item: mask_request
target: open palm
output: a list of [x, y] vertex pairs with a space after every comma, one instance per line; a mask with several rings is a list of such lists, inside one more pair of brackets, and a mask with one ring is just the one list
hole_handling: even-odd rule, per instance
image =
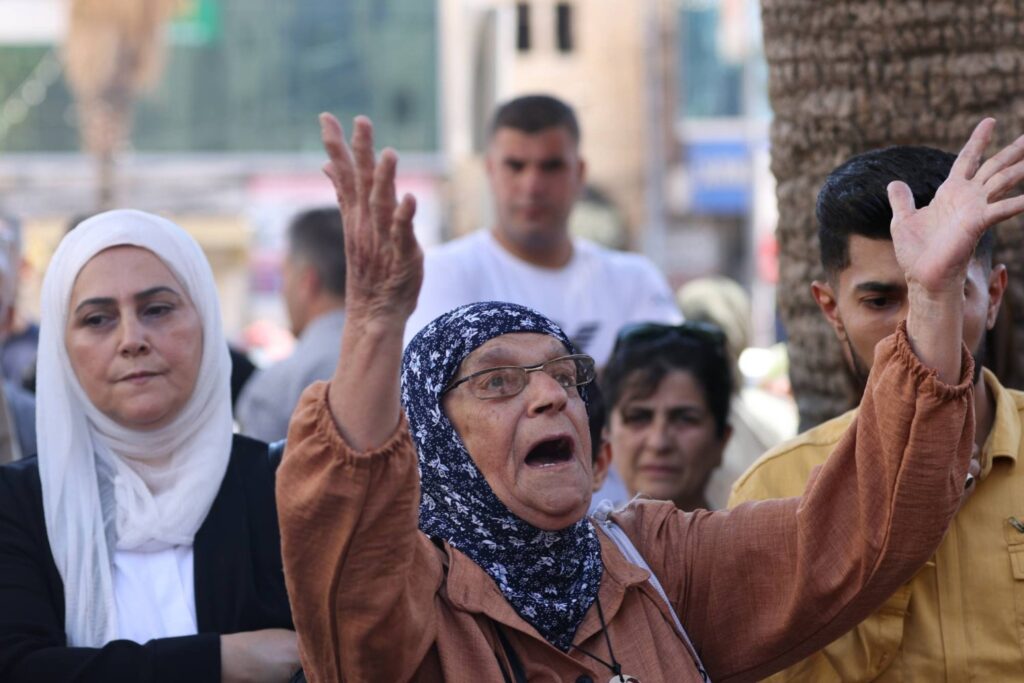
[[386, 149], [376, 158], [374, 148], [372, 123], [365, 116], [355, 118], [351, 147], [346, 142], [342, 128], [335, 117], [325, 113], [320, 118], [323, 145], [330, 159], [322, 168], [334, 185], [343, 220], [346, 255], [346, 306], [349, 316], [363, 316], [368, 319], [397, 319], [404, 323], [415, 307], [423, 276], [423, 254], [412, 230], [416, 205], [413, 196], [406, 194], [399, 202], [395, 186], [397, 155], [392, 149]]
[[908, 282], [919, 284], [929, 291], [943, 291], [952, 288], [962, 288], [967, 265], [982, 234], [992, 226], [1024, 211], [1024, 196], [1006, 196], [1024, 177], [1024, 135], [982, 164], [982, 154], [992, 138], [995, 121], [990, 118], [980, 122], [959, 154], [946, 181], [940, 186], [930, 204], [919, 209], [915, 208], [912, 193], [905, 183], [898, 181], [891, 183], [888, 189], [893, 212], [891, 232], [897, 260], [904, 271]]

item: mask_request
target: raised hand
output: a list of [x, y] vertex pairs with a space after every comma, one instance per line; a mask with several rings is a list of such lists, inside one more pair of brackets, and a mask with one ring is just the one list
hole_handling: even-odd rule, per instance
[[329, 158], [323, 169], [334, 185], [343, 218], [347, 266], [346, 279], [346, 312], [349, 319], [403, 324], [415, 308], [423, 274], [423, 255], [413, 231], [414, 199], [408, 194], [399, 202], [396, 196], [395, 179], [397, 156], [393, 150], [386, 148], [376, 160], [373, 145], [373, 127], [368, 117], [355, 118], [351, 147], [346, 143], [341, 126], [335, 117], [325, 113], [320, 116], [322, 141]]
[[1024, 176], [1024, 135], [982, 164], [982, 156], [991, 138], [995, 123], [994, 119], [985, 119], [978, 124], [954, 163], [949, 175], [929, 205], [918, 209], [906, 184], [897, 181], [889, 185], [888, 192], [893, 214], [891, 233], [897, 260], [904, 271], [908, 287], [907, 333], [913, 350], [924, 365], [935, 370], [941, 382], [956, 384], [963, 380], [962, 354], [964, 290], [967, 268], [980, 237], [991, 226], [1024, 211], [1024, 197], [1007, 195]]
[[888, 192], [893, 214], [891, 232], [897, 260], [903, 269], [909, 286], [919, 285], [929, 292], [962, 291], [967, 267], [981, 234], [992, 226], [1024, 211], [1024, 197], [1007, 195], [1024, 177], [1024, 135], [982, 164], [982, 156], [992, 137], [995, 119], [987, 118], [980, 122], [959, 154], [946, 181], [938, 189], [932, 202], [927, 207], [915, 208], [912, 194], [906, 183], [895, 181], [889, 185]]
[[365, 117], [356, 117], [350, 148], [337, 119], [328, 113], [320, 116], [322, 142], [330, 160], [322, 167], [334, 186], [343, 218], [346, 255], [346, 317], [339, 360], [329, 388], [329, 404], [335, 425], [346, 442], [358, 452], [377, 448], [391, 436], [400, 420], [399, 378], [405, 323], [415, 308], [423, 276], [423, 253], [413, 233], [414, 199], [408, 194], [399, 203], [395, 189], [396, 153], [387, 148], [375, 159], [372, 123]]

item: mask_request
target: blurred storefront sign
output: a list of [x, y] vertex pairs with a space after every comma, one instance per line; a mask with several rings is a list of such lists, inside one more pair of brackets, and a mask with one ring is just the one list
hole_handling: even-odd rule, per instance
[[709, 215], [744, 215], [751, 210], [753, 195], [753, 178], [750, 146], [747, 141], [740, 139], [689, 140], [683, 149], [690, 176], [690, 201], [689, 210], [694, 213]]

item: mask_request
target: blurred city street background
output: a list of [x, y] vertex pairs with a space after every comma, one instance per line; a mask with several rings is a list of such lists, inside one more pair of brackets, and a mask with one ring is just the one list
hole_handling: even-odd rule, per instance
[[[645, 253], [661, 267], [675, 288], [700, 275], [723, 274], [741, 283], [753, 297], [753, 344], [766, 348], [780, 337], [775, 310], [777, 267], [775, 188], [769, 169], [768, 138], [770, 112], [757, 2], [750, 0], [526, 0], [0, 0], [0, 209], [24, 220], [27, 263], [20, 310], [34, 316], [40, 275], [70, 220], [112, 205], [164, 213], [189, 229], [203, 245], [216, 271], [228, 333], [260, 362], [282, 356], [291, 342], [279, 295], [283, 229], [296, 210], [333, 201], [329, 183], [322, 177], [317, 112], [332, 111], [344, 121], [361, 112], [373, 118], [380, 142], [400, 151], [400, 190], [414, 193], [419, 201], [417, 232], [427, 246], [488, 224], [490, 206], [481, 162], [488, 116], [495, 104], [518, 94], [547, 91], [569, 101], [580, 115], [590, 183], [572, 221], [574, 231], [603, 243]], [[755, 354], [745, 367], [755, 375], [766, 371]]]

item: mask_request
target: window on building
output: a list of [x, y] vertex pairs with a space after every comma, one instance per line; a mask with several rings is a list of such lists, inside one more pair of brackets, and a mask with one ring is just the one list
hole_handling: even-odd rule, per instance
[[574, 48], [573, 23], [573, 14], [571, 4], [566, 2], [559, 2], [556, 6], [556, 43], [559, 51], [563, 53], [572, 52]]
[[529, 51], [531, 47], [530, 14], [530, 7], [529, 3], [523, 2], [518, 2], [516, 6], [517, 32], [516, 43], [518, 51], [523, 52]]

